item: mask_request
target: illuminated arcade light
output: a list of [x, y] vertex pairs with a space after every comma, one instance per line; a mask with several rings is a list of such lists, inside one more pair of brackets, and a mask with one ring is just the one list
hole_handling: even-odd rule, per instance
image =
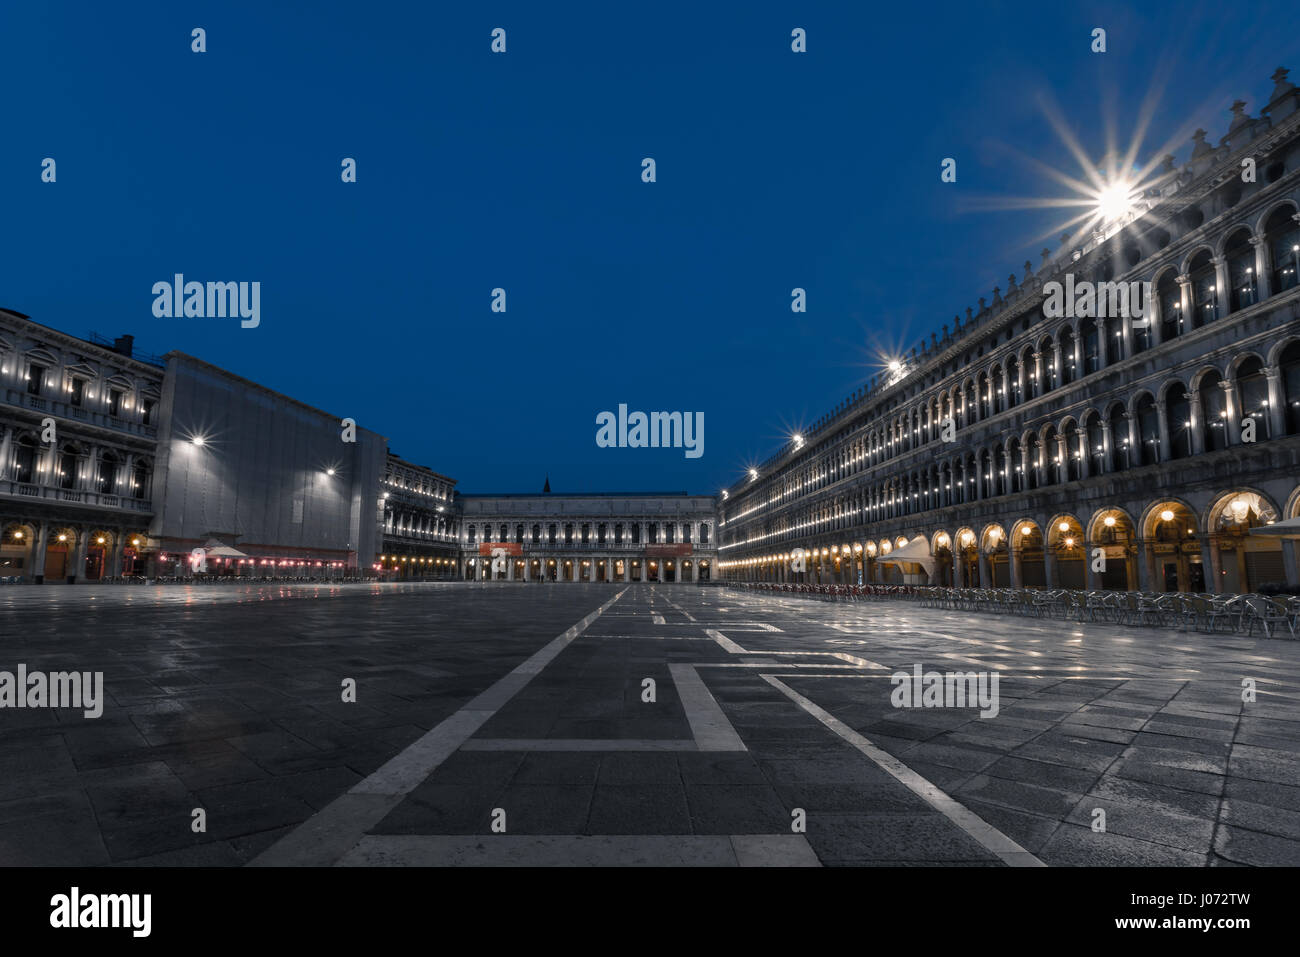
[[203, 436], [197, 435], [191, 438], [191, 442], [194, 446], [199, 447], [203, 447], [205, 444], [205, 440]]
[[1168, 522], [1173, 520], [1174, 514], [1172, 510], [1166, 509], [1160, 513], [1160, 518], [1164, 521]]
[[328, 476], [332, 476], [335, 474], [335, 470], [333, 468], [329, 468], [325, 471]]
[[1064, 532], [1069, 531], [1069, 526], [1067, 522], [1062, 521], [1058, 526], [1059, 531]]
[[1116, 523], [1116, 520], [1114, 516], [1108, 516], [1104, 518], [1103, 524], [1107, 527], [1114, 527]]

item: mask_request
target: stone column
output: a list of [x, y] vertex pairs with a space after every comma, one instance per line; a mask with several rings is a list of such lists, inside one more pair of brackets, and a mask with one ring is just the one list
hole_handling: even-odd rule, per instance
[[1189, 402], [1190, 440], [1192, 455], [1199, 455], [1205, 451], [1204, 434], [1205, 429], [1204, 412], [1200, 397], [1199, 391], [1184, 393], [1184, 398]]
[[1228, 315], [1230, 310], [1229, 283], [1226, 257], [1215, 257], [1211, 261], [1215, 269], [1215, 285], [1214, 294], [1215, 312], [1214, 319], [1218, 319]]
[[1113, 452], [1115, 439], [1112, 433], [1111, 422], [1109, 418], [1102, 418], [1101, 423], [1103, 438], [1103, 456], [1102, 473], [1109, 473], [1113, 471]]
[[1093, 571], [1094, 560], [1093, 553], [1094, 548], [1105, 548], [1096, 542], [1083, 542], [1085, 566], [1085, 588], [1089, 591], [1096, 591], [1101, 589], [1101, 578], [1100, 573]]
[[1225, 409], [1226, 413], [1225, 428], [1227, 443], [1230, 447], [1241, 444], [1240, 432], [1239, 407], [1236, 397], [1235, 381], [1230, 380], [1222, 380], [1218, 384], [1225, 394]]
[[1138, 542], [1137, 564], [1138, 580], [1138, 590], [1144, 592], [1152, 591], [1151, 583], [1154, 575], [1154, 556], [1151, 545], [1144, 539]]
[[1048, 542], [1050, 535], [1050, 529], [1044, 540], [1045, 587], [1050, 589], [1058, 587], [1058, 573], [1057, 569], [1058, 559], [1056, 550]]
[[1163, 341], [1162, 326], [1163, 321], [1159, 299], [1155, 290], [1155, 284], [1151, 283], [1151, 296], [1146, 297], [1144, 317], [1151, 347], [1159, 346]]
[[1197, 325], [1190, 276], [1186, 274], [1175, 276], [1180, 290], [1181, 325], [1180, 334], [1190, 331]]
[[1140, 464], [1142, 459], [1140, 443], [1141, 441], [1139, 429], [1138, 418], [1135, 413], [1126, 411], [1123, 414], [1128, 426], [1128, 454], [1126, 464], [1128, 468], [1133, 468]]
[[107, 577], [110, 581], [123, 576], [124, 549], [125, 549], [127, 534], [123, 528], [118, 528], [113, 531], [114, 541], [110, 559], [111, 567], [105, 570], [101, 577]]
[[85, 582], [85, 566], [87, 555], [90, 529], [83, 527], [76, 530], [77, 539], [71, 568], [66, 570], [68, 584]]
[[1078, 441], [1079, 449], [1076, 451], [1079, 456], [1079, 471], [1080, 479], [1086, 479], [1090, 477], [1091, 472], [1090, 451], [1088, 435], [1087, 429], [1081, 426], [1078, 433]]
[[32, 566], [31, 570], [32, 580], [35, 584], [42, 584], [44, 580], [44, 573], [49, 531], [49, 522], [42, 521], [33, 523], [37, 528], [37, 535], [32, 560]]
[[1270, 261], [1269, 251], [1267, 242], [1261, 237], [1252, 237], [1249, 241], [1254, 248], [1255, 256], [1255, 280], [1257, 301], [1262, 301], [1272, 296], [1271, 281], [1272, 265]]
[[1208, 587], [1210, 592], [1217, 594], [1223, 593], [1223, 582], [1224, 578], [1220, 551], [1215, 540], [1212, 536], [1207, 535], [1201, 540], [1203, 562], [1208, 561], [1207, 569]]
[[1105, 369], [1110, 363], [1110, 331], [1105, 318], [1098, 318], [1094, 320], [1098, 334], [1098, 363], [1099, 369]]
[[1280, 369], [1265, 369], [1268, 391], [1268, 409], [1270, 428], [1270, 437], [1280, 437], [1286, 434], [1285, 415], [1285, 399]]
[[1066, 484], [1069, 480], [1069, 469], [1068, 464], [1069, 458], [1068, 437], [1063, 433], [1058, 433], [1056, 436], [1058, 447], [1057, 457], [1059, 458], [1057, 477], [1060, 484]]
[[1169, 462], [1171, 457], [1169, 427], [1167, 417], [1167, 407], [1164, 399], [1160, 399], [1155, 402], [1158, 424], [1158, 434], [1159, 462]]

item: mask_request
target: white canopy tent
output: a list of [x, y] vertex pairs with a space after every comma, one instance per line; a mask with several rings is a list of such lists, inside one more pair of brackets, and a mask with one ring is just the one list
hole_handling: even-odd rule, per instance
[[1250, 534], [1255, 535], [1300, 539], [1300, 516], [1271, 524], [1250, 529]]
[[248, 557], [247, 553], [241, 551], [215, 539], [210, 539], [204, 547], [207, 557], [226, 558], [244, 558]]
[[919, 536], [910, 542], [895, 549], [887, 555], [881, 556], [876, 560], [882, 563], [895, 563], [910, 562], [922, 565], [927, 575], [932, 578], [937, 564], [931, 553], [929, 544], [924, 536]]

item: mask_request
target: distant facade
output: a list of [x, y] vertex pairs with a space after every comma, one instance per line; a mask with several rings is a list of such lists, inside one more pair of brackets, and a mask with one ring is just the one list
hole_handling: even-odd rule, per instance
[[659, 493], [459, 495], [461, 526], [458, 577], [474, 581], [557, 582], [633, 582], [690, 583], [712, 579], [717, 562], [715, 497], [678, 493]]
[[[724, 492], [720, 501], [721, 566], [728, 579], [821, 582], [937, 582], [962, 586], [1036, 586], [1159, 591], [1249, 592], [1271, 584], [1300, 584], [1295, 541], [1250, 532], [1300, 514], [1300, 92], [1279, 69], [1266, 110], [1252, 118], [1238, 102], [1222, 145], [1212, 147], [1198, 130], [1189, 162], [1177, 169], [1169, 156], [1157, 185], [1140, 198], [1140, 215], [1100, 234], [1076, 239], [1034, 273], [1031, 264], [962, 320], [836, 407], [811, 430]], [[1153, 296], [1146, 322], [1122, 317], [1052, 318], [1044, 308], [1047, 282], [1150, 282]], [[1241, 174], [1253, 161], [1254, 182]], [[890, 559], [904, 547], [909, 560]]]
[[453, 579], [458, 577], [459, 557], [459, 511], [455, 504], [455, 480], [426, 467], [412, 464], [389, 451], [381, 488], [383, 541], [381, 554], [374, 570], [386, 578], [418, 578]]

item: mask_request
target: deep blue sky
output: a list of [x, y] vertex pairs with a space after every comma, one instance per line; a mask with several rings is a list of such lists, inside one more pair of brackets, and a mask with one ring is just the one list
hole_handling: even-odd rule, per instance
[[[876, 372], [881, 350], [914, 343], [1038, 256], [1060, 212], [971, 209], [971, 199], [1061, 195], [1063, 191], [1017, 153], [1078, 174], [1040, 103], [1048, 97], [1094, 158], [1104, 152], [1107, 115], [1127, 144], [1143, 96], [1167, 76], [1142, 159], [1190, 122], [1222, 137], [1234, 97], [1260, 108], [1279, 64], [1300, 84], [1300, 40], [1294, 3], [1199, 4], [915, 3], [342, 3], [6, 3], [0, 9], [5, 55], [0, 188], [0, 304], [75, 335], [133, 333], [144, 351], [183, 350], [389, 436], [393, 451], [459, 479], [462, 492], [537, 491], [548, 472], [555, 491], [680, 489], [714, 493]], [[244, 331], [235, 321], [153, 318], [150, 288], [180, 271], [193, 280], [260, 280], [262, 326]], [[705, 452], [597, 449], [595, 415], [622, 402], [634, 409], [705, 412]], [[808, 313], [790, 313], [790, 289], [808, 289]], [[1089, 52], [1092, 27], [1108, 29], [1108, 53]], [[491, 28], [507, 29], [508, 53], [489, 53]], [[358, 159], [358, 183], [340, 183], [342, 157]], [[939, 162], [958, 159], [958, 183], [940, 183]], [[809, 53], [790, 52], [790, 30], [807, 29]], [[207, 29], [208, 53], [190, 52], [192, 27]], [[58, 183], [40, 183], [40, 161], [56, 158]], [[655, 157], [659, 182], [642, 184], [640, 160]], [[508, 313], [488, 310], [495, 286], [507, 289]]]

